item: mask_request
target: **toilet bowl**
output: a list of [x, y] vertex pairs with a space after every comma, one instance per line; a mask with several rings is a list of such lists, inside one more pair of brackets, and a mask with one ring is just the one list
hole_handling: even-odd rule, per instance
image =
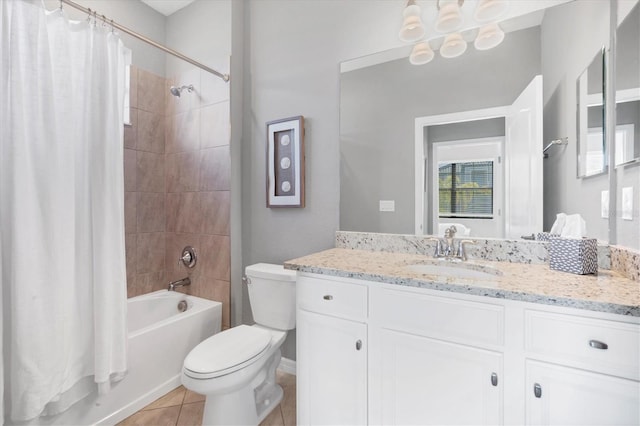
[[252, 326], [240, 325], [217, 334], [200, 343], [185, 357], [182, 374], [182, 383], [188, 389], [206, 396], [203, 418], [203, 425], [258, 425], [281, 401], [284, 392], [275, 380], [275, 373], [281, 358], [280, 347], [286, 338], [287, 330], [295, 328], [295, 272], [284, 270], [280, 265], [259, 264], [246, 267], [246, 278], [252, 310], [256, 324]]

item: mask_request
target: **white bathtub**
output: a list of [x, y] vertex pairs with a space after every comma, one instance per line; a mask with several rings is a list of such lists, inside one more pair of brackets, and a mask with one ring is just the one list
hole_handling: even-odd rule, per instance
[[[56, 416], [40, 418], [36, 424], [45, 425], [78, 425], [115, 424], [139, 410], [156, 399], [180, 385], [180, 376], [184, 359], [191, 349], [203, 340], [220, 331], [222, 307], [221, 303], [179, 293], [163, 290], [128, 299], [128, 374], [123, 380], [113, 385], [111, 391], [103, 396], [91, 395], [73, 406], [67, 411]], [[179, 312], [177, 306], [182, 299], [187, 301], [188, 309], [184, 312]]]

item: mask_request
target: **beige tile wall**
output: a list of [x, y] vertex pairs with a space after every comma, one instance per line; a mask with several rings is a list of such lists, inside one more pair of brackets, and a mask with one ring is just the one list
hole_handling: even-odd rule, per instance
[[[213, 75], [193, 69], [171, 79], [165, 79], [140, 69], [132, 69], [131, 126], [125, 126], [125, 215], [128, 291], [130, 297], [165, 288], [168, 282], [189, 276], [193, 282], [184, 292], [223, 302], [223, 327], [229, 327], [230, 281], [230, 234], [229, 225], [230, 203], [230, 110], [228, 85]], [[183, 246], [192, 245], [198, 254], [198, 264], [192, 271], [177, 262]], [[196, 91], [189, 93], [185, 90], [179, 99], [169, 93], [169, 86], [194, 85]]]

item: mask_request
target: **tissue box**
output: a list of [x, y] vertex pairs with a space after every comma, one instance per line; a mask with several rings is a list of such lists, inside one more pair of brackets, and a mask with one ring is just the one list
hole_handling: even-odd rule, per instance
[[552, 238], [556, 238], [561, 236], [558, 234], [552, 234], [548, 232], [540, 232], [536, 234], [536, 241], [548, 241]]
[[582, 275], [587, 274], [593, 274], [597, 273], [598, 266], [597, 257], [597, 240], [592, 238], [551, 238], [549, 250], [550, 260], [550, 268], [556, 270]]

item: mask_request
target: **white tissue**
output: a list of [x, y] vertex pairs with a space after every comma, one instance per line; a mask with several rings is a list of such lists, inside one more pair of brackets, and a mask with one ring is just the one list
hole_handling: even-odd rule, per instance
[[586, 236], [586, 223], [580, 214], [567, 215], [564, 213], [559, 213], [551, 229], [550, 233], [559, 235], [564, 238], [581, 238]]
[[562, 230], [564, 227], [567, 215], [564, 213], [560, 213], [556, 215], [556, 220], [552, 226], [552, 227], [549, 233], [553, 235], [560, 235]]

